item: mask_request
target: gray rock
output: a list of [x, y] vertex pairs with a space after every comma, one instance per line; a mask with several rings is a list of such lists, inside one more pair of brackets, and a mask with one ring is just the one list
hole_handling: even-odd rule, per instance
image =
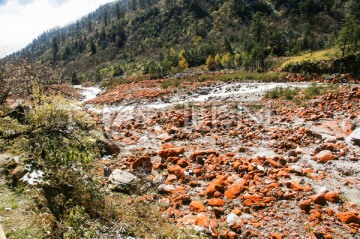
[[135, 189], [136, 185], [139, 181], [138, 177], [128, 172], [123, 171], [119, 169], [117, 169], [113, 171], [109, 177], [109, 187], [111, 190], [120, 192], [129, 193]]
[[9, 163], [11, 160], [11, 156], [7, 154], [0, 154], [0, 166], [2, 167]]
[[176, 190], [176, 188], [172, 185], [161, 184], [160, 186], [159, 184], [158, 191], [159, 193], [164, 194], [170, 194], [171, 192]]
[[6, 154], [0, 154], [0, 175], [5, 174], [3, 173], [7, 174], [9, 171], [10, 170], [16, 167], [16, 163], [12, 161], [12, 159], [10, 155]]
[[241, 219], [235, 214], [233, 213], [231, 213], [227, 216], [226, 221], [227, 225], [230, 227], [241, 223]]
[[359, 128], [355, 130], [346, 138], [346, 142], [349, 144], [360, 146], [360, 128]]

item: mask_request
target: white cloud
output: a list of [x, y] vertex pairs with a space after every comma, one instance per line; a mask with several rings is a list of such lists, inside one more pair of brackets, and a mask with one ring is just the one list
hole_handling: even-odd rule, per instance
[[45, 31], [58, 26], [63, 26], [75, 21], [81, 17], [86, 15], [101, 5], [109, 2], [113, 2], [115, 0], [34, 0], [30, 1], [18, 0], [7, 0], [4, 5], [0, 5], [0, 57], [20, 49], [24, 47], [32, 41], [32, 40]]

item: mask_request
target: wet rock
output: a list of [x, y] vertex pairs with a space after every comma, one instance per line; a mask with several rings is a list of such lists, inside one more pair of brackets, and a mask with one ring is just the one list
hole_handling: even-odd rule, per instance
[[345, 213], [341, 213], [337, 214], [337, 217], [344, 223], [348, 224], [353, 223], [359, 225], [360, 225], [360, 219], [359, 212], [343, 212]]
[[117, 169], [113, 171], [109, 177], [109, 187], [111, 190], [120, 192], [129, 193], [135, 189], [136, 185], [139, 181], [139, 179], [134, 175], [128, 172], [123, 171], [119, 169]]
[[206, 208], [201, 201], [192, 201], [189, 206], [190, 211], [199, 212], [205, 212], [206, 210]]

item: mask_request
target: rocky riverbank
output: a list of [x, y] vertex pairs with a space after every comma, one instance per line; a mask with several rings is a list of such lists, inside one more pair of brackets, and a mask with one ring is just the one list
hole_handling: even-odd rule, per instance
[[[280, 86], [285, 87], [291, 84], [223, 83], [206, 82], [175, 90], [161, 89], [158, 81], [118, 86], [113, 90], [87, 102], [87, 108], [99, 112], [98, 121], [103, 125], [104, 133], [113, 144], [115, 154], [102, 160], [97, 172], [103, 177], [103, 182], [113, 190], [131, 194], [139, 200], [149, 201], [161, 206], [163, 216], [180, 226], [195, 230], [217, 238], [358, 238], [360, 221], [359, 209], [360, 199], [360, 167], [358, 161], [360, 157], [359, 111], [360, 89], [355, 86], [341, 86], [334, 92], [299, 103], [286, 100], [263, 99], [264, 92]], [[304, 88], [306, 84], [291, 85]]]

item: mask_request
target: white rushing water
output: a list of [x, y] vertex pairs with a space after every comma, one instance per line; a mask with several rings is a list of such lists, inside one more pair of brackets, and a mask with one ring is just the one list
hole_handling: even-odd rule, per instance
[[[257, 100], [261, 98], [265, 92], [280, 87], [284, 88], [288, 87], [299, 88], [305, 88], [309, 86], [309, 83], [244, 83], [238, 82], [236, 83], [221, 83], [216, 85], [199, 87], [192, 92], [179, 92], [171, 96], [164, 101], [162, 100], [158, 100], [153, 102], [145, 103], [119, 104], [114, 106], [109, 106], [105, 105], [99, 108], [91, 107], [90, 109], [102, 114], [113, 113], [120, 113], [131, 112], [137, 109], [159, 109], [171, 107], [178, 104], [184, 104], [192, 102], [197, 103], [205, 102], [211, 100], [233, 99], [233, 100], [246, 102], [247, 101]], [[96, 87], [90, 87], [76, 86], [77, 89], [81, 89], [81, 93], [84, 97], [83, 102], [97, 97], [103, 90]]]
[[103, 90], [98, 87], [86, 87], [79, 85], [74, 86], [75, 89], [79, 89], [81, 94], [85, 97], [82, 100], [82, 102], [85, 102], [92, 99], [96, 98], [99, 94], [103, 93]]

